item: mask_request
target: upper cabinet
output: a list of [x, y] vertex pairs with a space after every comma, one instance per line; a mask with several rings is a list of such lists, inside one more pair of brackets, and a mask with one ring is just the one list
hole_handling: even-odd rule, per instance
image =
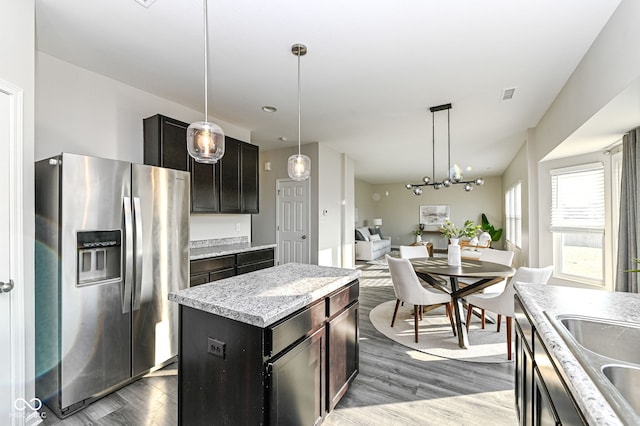
[[155, 115], [144, 120], [144, 164], [191, 171], [191, 212], [196, 213], [259, 213], [258, 190], [258, 147], [229, 137], [225, 137], [225, 154], [217, 164], [201, 164], [189, 157], [186, 147], [186, 131], [189, 124], [161, 115]]

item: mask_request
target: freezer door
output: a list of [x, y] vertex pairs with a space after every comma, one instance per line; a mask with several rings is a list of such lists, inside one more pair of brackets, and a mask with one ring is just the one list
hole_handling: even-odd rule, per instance
[[[59, 330], [61, 342], [61, 409], [65, 408], [85, 399], [98, 394], [130, 378], [130, 315], [127, 311], [130, 297], [125, 294], [124, 275], [124, 260], [123, 199], [130, 194], [130, 163], [63, 153], [61, 166], [51, 164], [52, 168], [61, 167], [60, 220], [60, 243]], [[105, 231], [91, 246], [90, 234]], [[96, 268], [96, 274], [92, 273], [88, 268]], [[117, 249], [113, 244], [121, 244]]]
[[189, 210], [190, 200], [189, 173], [170, 169], [134, 164], [132, 168], [132, 190], [136, 247], [135, 252], [136, 276], [133, 288], [132, 329], [132, 359], [134, 376], [144, 373], [177, 355], [178, 341], [178, 305], [168, 300], [168, 293], [188, 287], [189, 255]]

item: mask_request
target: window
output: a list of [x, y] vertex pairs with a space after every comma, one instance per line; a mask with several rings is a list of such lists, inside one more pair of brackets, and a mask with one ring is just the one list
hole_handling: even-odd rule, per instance
[[522, 226], [521, 211], [521, 183], [519, 182], [508, 189], [505, 195], [506, 233], [505, 239], [512, 243], [518, 248], [522, 248], [522, 234], [521, 230]]
[[563, 278], [595, 284], [604, 284], [604, 244], [605, 210], [604, 167], [602, 163], [592, 163], [583, 165], [551, 170], [552, 185], [551, 228], [553, 235], [553, 250], [555, 275]]

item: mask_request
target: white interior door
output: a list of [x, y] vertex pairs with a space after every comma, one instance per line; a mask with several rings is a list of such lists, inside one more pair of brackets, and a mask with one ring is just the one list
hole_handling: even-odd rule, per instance
[[277, 180], [277, 223], [278, 265], [292, 262], [309, 264], [310, 244], [309, 232], [310, 228], [310, 213], [309, 181]]
[[22, 170], [22, 91], [0, 80], [0, 425], [21, 425], [28, 421], [32, 422], [41, 404], [36, 400], [29, 400], [25, 395], [25, 356], [24, 295], [22, 279], [23, 275], [21, 202]]

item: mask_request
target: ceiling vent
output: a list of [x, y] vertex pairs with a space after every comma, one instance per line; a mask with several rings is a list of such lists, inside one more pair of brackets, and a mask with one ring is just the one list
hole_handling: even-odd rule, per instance
[[134, 0], [138, 3], [146, 8], [150, 7], [156, 0]]
[[511, 100], [515, 94], [516, 88], [509, 88], [507, 89], [503, 89], [501, 99], [502, 101]]

